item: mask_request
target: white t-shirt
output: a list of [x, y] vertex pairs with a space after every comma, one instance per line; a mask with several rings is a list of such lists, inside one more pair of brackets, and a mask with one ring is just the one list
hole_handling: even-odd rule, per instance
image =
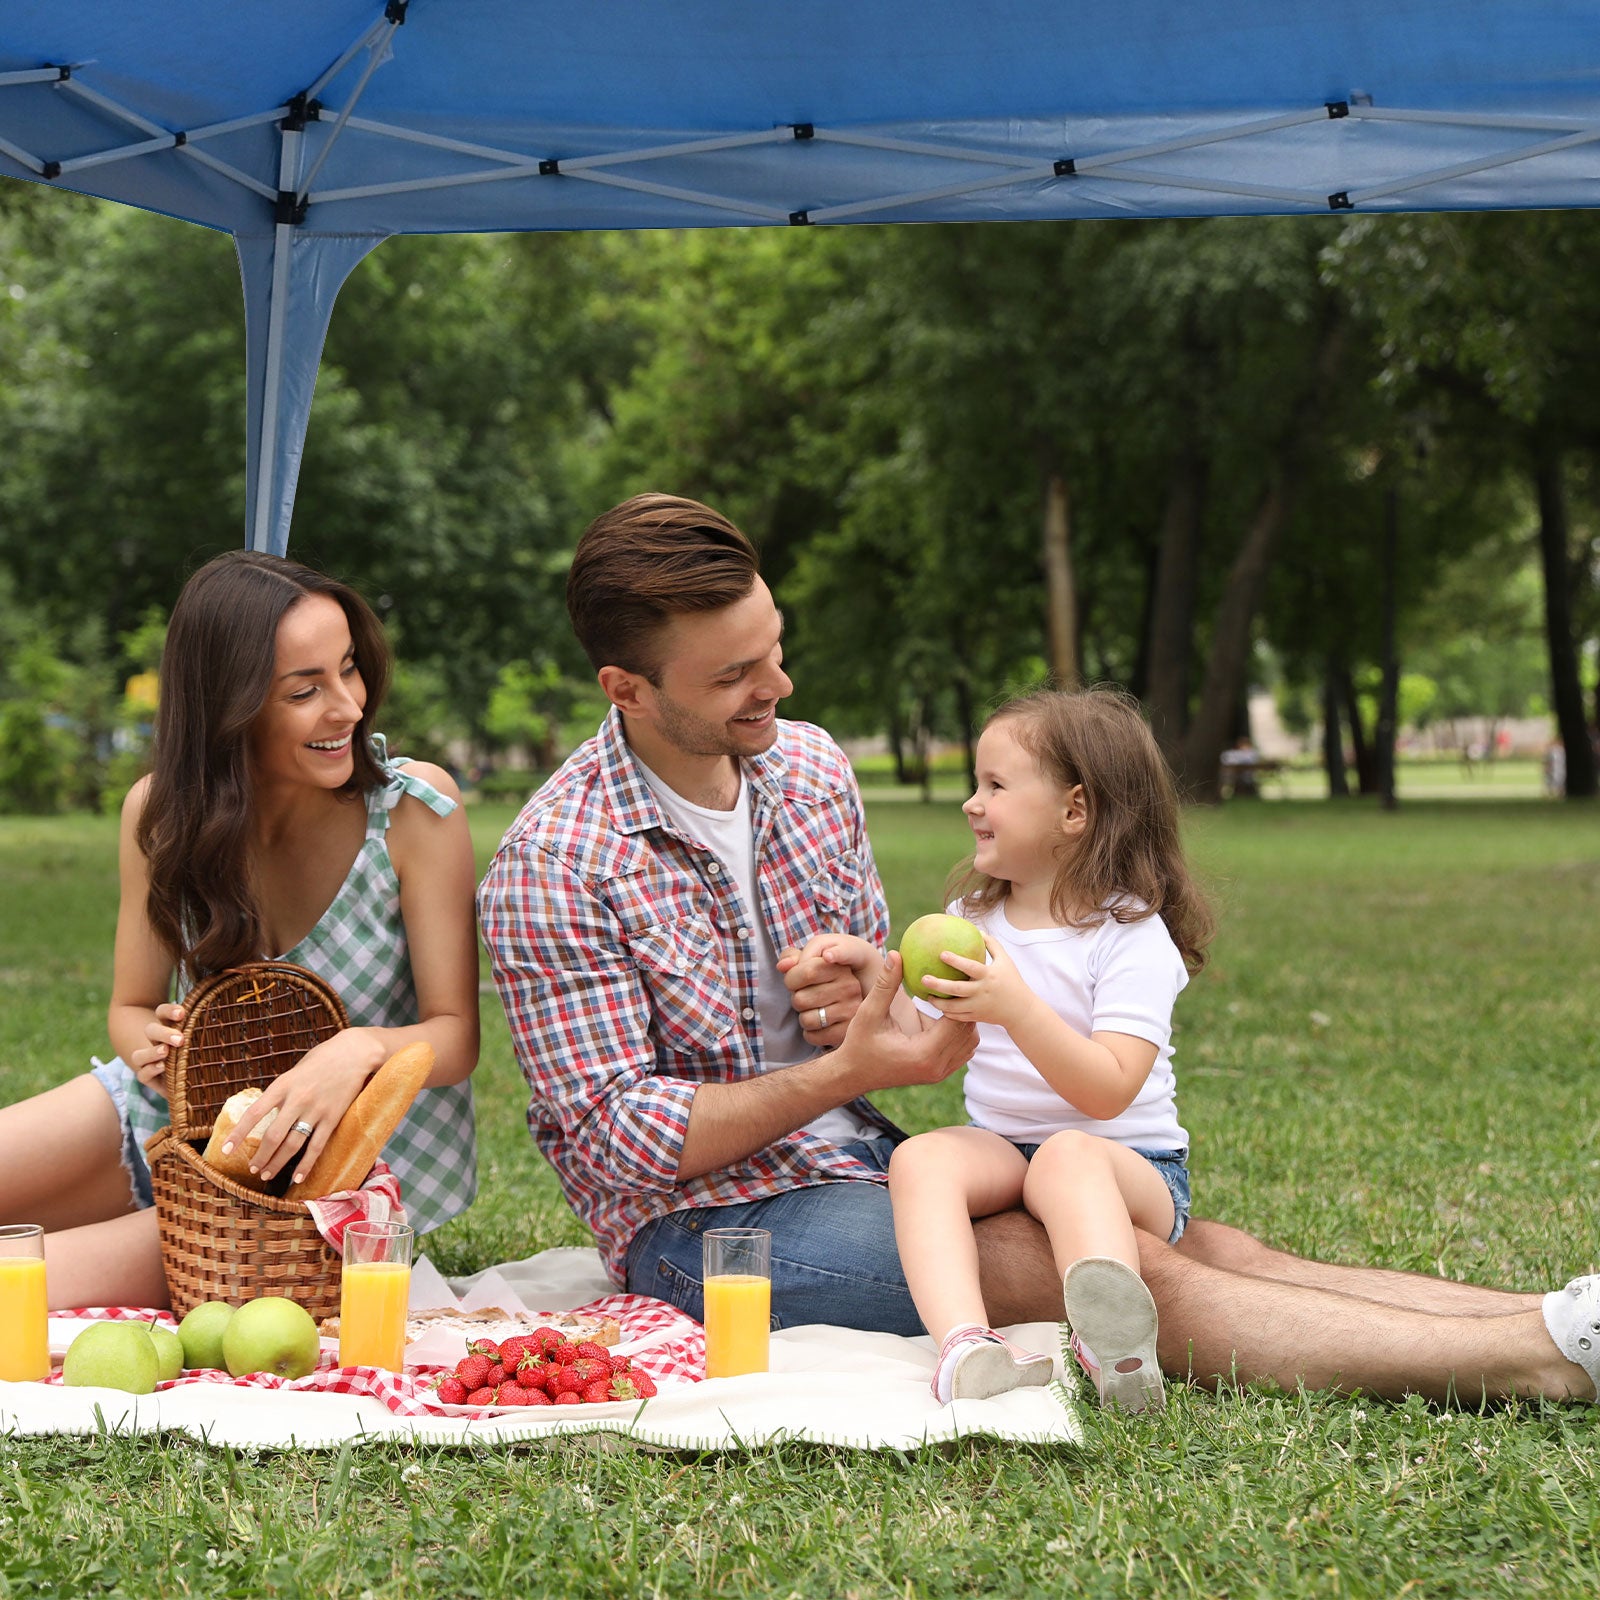
[[1056, 928], [1018, 929], [1009, 924], [1003, 903], [972, 920], [1005, 948], [1026, 984], [1086, 1039], [1098, 1031], [1129, 1034], [1158, 1045], [1159, 1055], [1133, 1103], [1120, 1116], [1102, 1121], [1085, 1116], [1054, 1092], [1000, 1026], [979, 1023], [979, 1045], [965, 1072], [966, 1111], [973, 1122], [1021, 1143], [1037, 1143], [1064, 1129], [1081, 1129], [1132, 1147], [1149, 1150], [1187, 1149], [1189, 1135], [1177, 1120], [1170, 1037], [1174, 1001], [1189, 980], [1186, 967], [1163, 921], [1157, 915], [1124, 925], [1110, 918], [1085, 929]]
[[[639, 770], [668, 818], [683, 832], [708, 846], [735, 884], [761, 933], [756, 949], [758, 977], [757, 1008], [765, 1070], [809, 1060], [821, 1052], [806, 1040], [782, 974], [777, 969], [777, 951], [759, 910], [753, 824], [748, 786], [741, 772], [739, 793], [733, 809], [721, 812], [692, 803], [666, 785], [661, 778], [639, 760]], [[831, 1109], [801, 1130], [837, 1144], [880, 1137], [882, 1132], [847, 1106]]]

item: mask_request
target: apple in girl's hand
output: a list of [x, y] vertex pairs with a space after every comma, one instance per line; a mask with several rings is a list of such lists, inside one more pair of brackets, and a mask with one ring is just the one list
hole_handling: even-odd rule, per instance
[[904, 932], [899, 947], [903, 962], [903, 987], [913, 998], [936, 1001], [942, 997], [924, 987], [924, 980], [929, 977], [960, 981], [968, 976], [941, 960], [944, 950], [979, 963], [987, 960], [982, 932], [968, 919], [948, 914], [929, 914], [915, 920]]

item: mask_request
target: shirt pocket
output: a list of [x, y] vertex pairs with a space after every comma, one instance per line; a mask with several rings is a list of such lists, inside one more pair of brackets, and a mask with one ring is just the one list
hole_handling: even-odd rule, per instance
[[832, 856], [810, 880], [809, 897], [819, 931], [843, 932], [850, 929], [863, 888], [864, 872], [859, 854], [854, 850], [843, 850]]
[[653, 1031], [668, 1048], [696, 1053], [719, 1044], [733, 1028], [738, 1017], [733, 997], [723, 974], [723, 955], [713, 929], [705, 919], [696, 917], [675, 924], [651, 926], [632, 935], [628, 944], [653, 999]]

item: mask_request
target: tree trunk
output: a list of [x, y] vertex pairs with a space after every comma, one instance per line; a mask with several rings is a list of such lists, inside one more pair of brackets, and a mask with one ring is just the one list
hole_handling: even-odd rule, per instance
[[1178, 781], [1189, 799], [1213, 804], [1221, 797], [1220, 763], [1235, 703], [1247, 689], [1253, 627], [1282, 528], [1287, 520], [1301, 457], [1321, 417], [1325, 396], [1334, 391], [1347, 340], [1347, 325], [1337, 317], [1326, 325], [1305, 386], [1290, 414], [1268, 470], [1266, 487], [1231, 568], [1215, 618], [1210, 656], [1207, 663], [1198, 707], [1182, 741]]
[[1274, 546], [1287, 515], [1288, 493], [1280, 476], [1275, 472], [1231, 567], [1215, 621], [1213, 641], [1198, 708], [1181, 745], [1179, 783], [1187, 798], [1200, 803], [1215, 803], [1221, 798], [1220, 757], [1229, 740], [1235, 706], [1247, 682], [1253, 622], [1265, 585]]
[[1397, 808], [1396, 773], [1397, 712], [1399, 669], [1396, 635], [1397, 612], [1398, 493], [1392, 486], [1385, 495], [1382, 555], [1382, 671], [1375, 734], [1375, 776], [1383, 810], [1393, 810]]
[[1350, 792], [1345, 762], [1339, 700], [1338, 682], [1334, 667], [1330, 664], [1325, 672], [1322, 689], [1322, 708], [1323, 730], [1322, 738], [1323, 758], [1330, 798], [1347, 798]]
[[1351, 746], [1357, 781], [1357, 794], [1364, 795], [1374, 793], [1376, 787], [1374, 753], [1368, 738], [1353, 677], [1347, 666], [1340, 665], [1339, 686], [1351, 732]]
[[1170, 764], [1177, 766], [1189, 719], [1189, 683], [1197, 570], [1201, 539], [1206, 467], [1192, 441], [1188, 441], [1171, 464], [1155, 569], [1146, 648], [1147, 676], [1144, 703], [1153, 731]]
[[1578, 653], [1574, 642], [1572, 612], [1572, 568], [1561, 452], [1555, 446], [1541, 442], [1536, 450], [1535, 475], [1539, 508], [1539, 540], [1544, 580], [1544, 606], [1553, 706], [1566, 757], [1566, 797], [1591, 799], [1596, 793], [1596, 762], [1585, 719]]
[[1043, 523], [1042, 556], [1046, 582], [1048, 632], [1051, 668], [1054, 680], [1060, 688], [1076, 688], [1081, 682], [1076, 594], [1071, 546], [1071, 513], [1066, 481], [1058, 470], [1050, 470], [1046, 479]]

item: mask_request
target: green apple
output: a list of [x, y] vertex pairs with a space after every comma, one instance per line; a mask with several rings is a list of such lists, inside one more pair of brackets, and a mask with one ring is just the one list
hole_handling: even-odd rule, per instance
[[967, 976], [940, 959], [944, 951], [978, 962], [986, 961], [986, 952], [981, 931], [969, 920], [955, 915], [936, 913], [917, 918], [904, 932], [899, 947], [903, 962], [902, 982], [906, 992], [914, 998], [937, 1001], [941, 997], [925, 987], [924, 980], [929, 977], [963, 981]]
[[152, 1322], [146, 1325], [148, 1333], [156, 1348], [159, 1366], [158, 1381], [168, 1381], [179, 1377], [184, 1368], [184, 1347], [178, 1334], [165, 1326]]
[[159, 1358], [146, 1324], [136, 1321], [95, 1323], [77, 1335], [68, 1349], [62, 1366], [65, 1385], [110, 1388], [134, 1394], [153, 1393], [159, 1377]]
[[223, 1336], [236, 1311], [228, 1302], [206, 1301], [192, 1308], [183, 1318], [178, 1330], [183, 1352], [183, 1366], [189, 1369], [222, 1369], [226, 1366], [223, 1351]]
[[223, 1334], [223, 1353], [228, 1372], [236, 1377], [261, 1372], [292, 1378], [304, 1377], [315, 1368], [321, 1350], [316, 1321], [293, 1300], [281, 1297], [263, 1297], [251, 1301], [236, 1311]]

